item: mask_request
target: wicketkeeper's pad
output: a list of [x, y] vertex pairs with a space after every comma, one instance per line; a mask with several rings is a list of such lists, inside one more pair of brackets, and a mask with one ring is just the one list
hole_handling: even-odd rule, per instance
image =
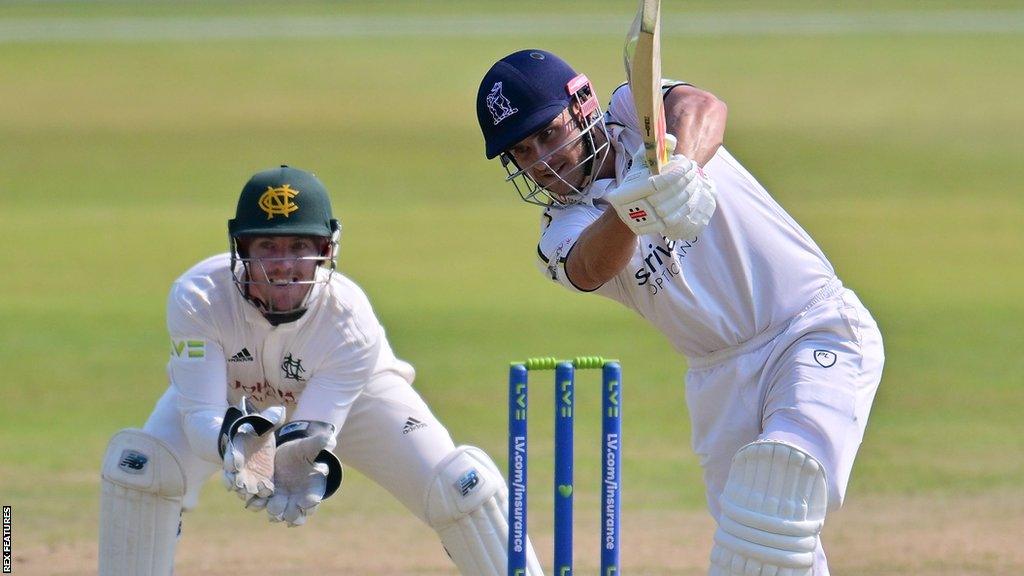
[[[427, 521], [439, 535], [448, 553], [461, 573], [482, 576], [505, 576], [507, 569], [508, 522], [506, 517], [507, 505], [507, 487], [500, 472], [492, 460], [480, 449], [469, 446], [460, 446], [439, 463], [427, 497]], [[531, 544], [528, 543], [527, 576], [544, 576]]]
[[139, 429], [127, 429], [119, 432], [111, 439], [103, 461], [99, 548], [99, 576], [171, 576], [173, 568], [173, 557], [179, 531], [183, 497], [186, 490], [186, 479], [181, 463], [170, 447], [162, 441]]

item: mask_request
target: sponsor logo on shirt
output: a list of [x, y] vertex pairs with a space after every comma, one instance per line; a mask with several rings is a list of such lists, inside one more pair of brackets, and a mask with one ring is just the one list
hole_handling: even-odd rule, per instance
[[296, 404], [296, 392], [277, 388], [264, 381], [251, 384], [245, 384], [235, 379], [230, 385], [231, 388], [238, 391], [252, 401], [263, 405], [280, 403], [291, 404]]
[[681, 273], [681, 261], [688, 256], [688, 251], [696, 246], [699, 241], [699, 236], [689, 240], [675, 240], [669, 241], [663, 238], [658, 244], [649, 243], [643, 252], [643, 266], [636, 270], [634, 276], [638, 286], [646, 286], [651, 295], [656, 295], [668, 283]]
[[565, 264], [567, 258], [562, 254], [567, 252], [572, 246], [575, 238], [571, 237], [567, 237], [558, 244], [553, 251], [552, 257], [548, 258], [544, 253], [539, 243], [537, 247], [537, 256], [544, 262], [548, 274], [552, 280], [558, 280], [558, 267]]
[[171, 344], [171, 354], [173, 358], [189, 361], [200, 361], [205, 359], [205, 340], [201, 339], [187, 338], [182, 339], [172, 339]]
[[252, 362], [254, 359], [250, 352], [245, 347], [243, 349], [231, 357], [228, 361], [231, 362]]
[[829, 368], [835, 364], [837, 360], [837, 355], [830, 351], [819, 349], [813, 351], [813, 358], [819, 365], [825, 368]]
[[428, 425], [422, 422], [415, 418], [409, 417], [406, 421], [403, 427], [402, 435], [408, 434], [419, 429], [424, 428]]

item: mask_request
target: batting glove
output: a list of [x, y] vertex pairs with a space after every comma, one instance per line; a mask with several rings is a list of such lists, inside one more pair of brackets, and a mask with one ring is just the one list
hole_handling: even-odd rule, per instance
[[713, 183], [694, 162], [682, 155], [675, 155], [661, 170], [661, 174], [653, 176], [644, 168], [630, 173], [619, 187], [604, 197], [613, 207], [621, 220], [637, 235], [660, 234], [671, 240], [692, 238], [700, 233], [708, 223], [716, 207], [716, 190]]
[[661, 218], [664, 226], [662, 233], [668, 240], [678, 240], [691, 239], [699, 235], [708, 224], [717, 206], [717, 191], [713, 182], [696, 163], [681, 155], [675, 155], [662, 169], [661, 174], [650, 177], [650, 183], [657, 191], [650, 198], [655, 210]]

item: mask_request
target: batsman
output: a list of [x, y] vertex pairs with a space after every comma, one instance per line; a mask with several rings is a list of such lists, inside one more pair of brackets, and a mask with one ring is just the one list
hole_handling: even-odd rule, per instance
[[640, 123], [629, 84], [617, 87], [603, 113], [593, 84], [556, 54], [531, 48], [501, 58], [487, 71], [479, 87], [476, 108], [488, 160], [498, 157], [523, 200], [541, 206], [537, 265], [544, 277], [576, 293], [595, 293], [632, 309], [660, 331], [686, 360], [685, 393], [692, 425], [692, 444], [703, 468], [708, 507], [717, 524], [708, 573], [712, 576], [825, 576], [829, 573], [820, 535], [827, 511], [840, 508], [882, 371], [884, 350], [878, 326], [853, 291], [845, 288], [822, 250], [722, 144], [727, 108], [715, 96], [684, 83], [655, 77], [667, 132], [664, 164], [650, 167], [643, 138], [657, 128], [657, 118]]
[[[418, 518], [434, 529], [460, 572], [468, 576], [504, 574], [508, 528], [506, 484], [491, 458], [477, 447], [457, 445], [413, 387], [414, 367], [396, 357], [362, 289], [335, 269], [341, 226], [333, 214], [327, 189], [312, 173], [285, 166], [258, 172], [242, 188], [234, 218], [228, 222], [230, 251], [201, 261], [173, 282], [167, 304], [167, 325], [170, 337], [169, 386], [142, 429], [123, 429], [111, 439], [103, 461], [98, 574], [102, 576], [168, 576], [172, 571], [182, 512], [195, 507], [202, 483], [220, 470], [227, 488], [237, 494], [247, 509], [266, 512], [271, 521], [301, 526], [342, 483], [342, 463], [358, 470], [387, 490]], [[529, 542], [530, 576], [542, 574]]]

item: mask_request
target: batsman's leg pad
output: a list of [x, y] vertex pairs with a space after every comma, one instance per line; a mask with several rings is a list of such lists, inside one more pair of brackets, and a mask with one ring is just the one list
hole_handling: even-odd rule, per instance
[[719, 499], [722, 509], [711, 555], [710, 576], [811, 576], [815, 551], [826, 514], [828, 494], [825, 475], [820, 462], [797, 446], [777, 441], [756, 441], [741, 448], [733, 459], [725, 489]]
[[[505, 576], [507, 569], [507, 546], [508, 534], [507, 507], [507, 487], [500, 472], [492, 460], [480, 449], [469, 446], [460, 446], [438, 463], [426, 500], [426, 515], [428, 523], [439, 535], [448, 553], [462, 574], [477, 576]], [[529, 541], [527, 576], [542, 576], [543, 572]]]
[[111, 439], [103, 461], [99, 548], [99, 576], [168, 576], [172, 573], [173, 561], [186, 485], [185, 473], [179, 459], [165, 442], [137, 429], [127, 429], [119, 432]]

